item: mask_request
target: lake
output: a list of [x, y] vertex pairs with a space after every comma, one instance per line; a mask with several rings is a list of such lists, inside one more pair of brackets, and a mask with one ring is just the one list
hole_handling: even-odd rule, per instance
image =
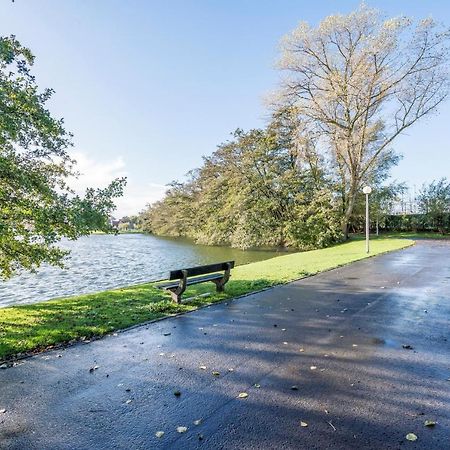
[[63, 241], [60, 246], [72, 251], [66, 263], [66, 269], [44, 266], [35, 273], [22, 273], [5, 282], [0, 282], [0, 307], [18, 304], [38, 302], [52, 298], [94, 292], [143, 282], [160, 280], [168, 277], [169, 270], [235, 259], [236, 264], [244, 264], [270, 258], [279, 255], [276, 251], [242, 250], [223, 247], [196, 245], [189, 240], [165, 238], [142, 234], [122, 234], [118, 235], [93, 235], [74, 241]]

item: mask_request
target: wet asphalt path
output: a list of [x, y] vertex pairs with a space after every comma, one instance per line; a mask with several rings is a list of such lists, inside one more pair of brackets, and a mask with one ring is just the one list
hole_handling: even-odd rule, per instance
[[[411, 248], [378, 257], [249, 296], [60, 351], [52, 351], [25, 360], [16, 367], [0, 370], [0, 449], [292, 449], [450, 449], [450, 346], [449, 339], [450, 297], [450, 242], [423, 242]], [[427, 418], [439, 422], [432, 429], [422, 425]], [[419, 439], [412, 443], [405, 439], [406, 433], [415, 433]], [[185, 433], [177, 433], [178, 426], [188, 427]], [[162, 438], [155, 437], [157, 430], [166, 432]], [[237, 398], [241, 392], [249, 393], [246, 399]]]

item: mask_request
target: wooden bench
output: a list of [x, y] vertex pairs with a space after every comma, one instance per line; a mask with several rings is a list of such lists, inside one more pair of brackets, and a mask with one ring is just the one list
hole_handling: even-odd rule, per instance
[[[215, 283], [217, 292], [221, 292], [224, 291], [224, 285], [229, 281], [231, 269], [234, 268], [235, 261], [225, 262], [182, 269], [171, 271], [168, 279], [171, 281], [158, 284], [158, 288], [170, 291], [173, 300], [177, 303], [181, 303], [181, 296], [185, 291], [187, 286], [207, 282], [211, 282]], [[178, 280], [180, 281], [173, 282], [173, 280]], [[225, 273], [216, 273], [221, 271]]]

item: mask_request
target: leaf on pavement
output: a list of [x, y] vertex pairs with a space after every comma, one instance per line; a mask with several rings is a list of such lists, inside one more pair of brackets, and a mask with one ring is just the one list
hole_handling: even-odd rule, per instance
[[199, 420], [195, 420], [194, 423], [193, 421], [194, 425], [200, 425], [202, 423], [202, 419], [197, 419]]
[[220, 372], [216, 371], [213, 371], [212, 374], [213, 376], [218, 377], [220, 376]]
[[182, 426], [178, 426], [177, 428], [177, 432], [180, 433], [184, 433], [189, 429], [186, 427]]
[[240, 393], [239, 392], [238, 398], [243, 399], [248, 397], [248, 393], [244, 392]]
[[308, 427], [308, 423], [304, 422], [305, 421], [300, 421], [300, 426], [303, 427]]
[[413, 433], [409, 433], [406, 435], [406, 439], [409, 441], [415, 441], [419, 438]]
[[156, 437], [158, 438], [162, 438], [164, 436], [165, 432], [163, 431], [157, 431], [155, 434]]
[[198, 367], [202, 370], [206, 370], [208, 368], [206, 366], [202, 365]]
[[424, 425], [424, 426], [429, 427], [433, 427], [435, 426], [437, 422], [432, 420], [425, 420]]

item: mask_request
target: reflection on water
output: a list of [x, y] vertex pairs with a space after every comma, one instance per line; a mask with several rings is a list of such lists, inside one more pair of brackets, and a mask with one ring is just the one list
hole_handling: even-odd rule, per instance
[[218, 247], [194, 245], [187, 240], [164, 238], [140, 234], [124, 234], [119, 236], [107, 235], [94, 235], [82, 238], [77, 241], [65, 241], [62, 246], [71, 250], [71, 255], [67, 263], [67, 270], [51, 267], [43, 267], [36, 273], [23, 273], [5, 282], [0, 282], [0, 306], [36, 302], [57, 297], [93, 292], [131, 284], [158, 280], [167, 277], [169, 270], [173, 269], [229, 260], [235, 260], [238, 265], [270, 258], [278, 254], [272, 251], [243, 251], [226, 247]]

